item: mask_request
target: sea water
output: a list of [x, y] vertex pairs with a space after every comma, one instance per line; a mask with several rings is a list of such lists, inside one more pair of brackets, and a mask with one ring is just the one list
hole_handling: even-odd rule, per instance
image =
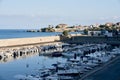
[[53, 36], [61, 34], [60, 32], [25, 32], [28, 30], [22, 29], [0, 29], [0, 39], [6, 39], [17, 38], [21, 38], [34, 37], [48, 36]]
[[57, 61], [61, 62], [65, 62], [66, 60], [65, 58], [59, 57], [60, 58], [52, 57], [48, 57], [36, 55], [34, 55], [32, 56], [19, 59], [16, 60], [16, 59], [12, 61], [11, 60], [7, 62], [0, 62], [0, 80], [16, 80], [18, 79], [14, 76], [21, 75], [27, 75], [32, 74], [36, 72], [36, 70], [41, 69], [47, 68], [51, 67], [51, 65], [56, 63]]

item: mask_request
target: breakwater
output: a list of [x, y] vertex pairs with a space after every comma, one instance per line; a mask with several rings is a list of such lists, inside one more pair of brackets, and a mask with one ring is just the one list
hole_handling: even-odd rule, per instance
[[40, 37], [25, 38], [21, 38], [7, 39], [1, 39], [0, 42], [0, 48], [9, 47], [17, 46], [32, 45], [39, 44], [48, 43], [57, 42], [60, 41], [58, 42], [73, 43], [83, 44], [90, 43], [98, 43], [96, 44], [102, 43], [106, 43], [112, 45], [117, 45], [115, 44], [120, 45], [120, 37], [112, 37], [98, 36], [90, 36], [76, 35], [71, 35], [70, 37], [58, 36], [54, 36]]
[[30, 45], [44, 43], [48, 43], [58, 41], [60, 41], [60, 37], [58, 36], [49, 36], [47, 37], [41, 37], [27, 38], [22, 38], [8, 39], [1, 39], [0, 42], [0, 48], [8, 47], [19, 46]]

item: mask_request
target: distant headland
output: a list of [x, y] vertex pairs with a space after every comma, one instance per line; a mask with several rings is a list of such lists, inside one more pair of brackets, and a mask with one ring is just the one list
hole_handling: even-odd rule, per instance
[[115, 23], [109, 22], [108, 22], [104, 24], [95, 24], [87, 26], [78, 25], [74, 25], [70, 26], [67, 24], [62, 23], [55, 26], [51, 25], [48, 25], [48, 27], [39, 29], [38, 30], [30, 29], [32, 30], [27, 30], [27, 32], [64, 32], [62, 31], [74, 32], [85, 31], [87, 33], [89, 31], [97, 31], [106, 30], [110, 32], [114, 31], [113, 30], [115, 31], [116, 29], [117, 31], [120, 30], [120, 22]]

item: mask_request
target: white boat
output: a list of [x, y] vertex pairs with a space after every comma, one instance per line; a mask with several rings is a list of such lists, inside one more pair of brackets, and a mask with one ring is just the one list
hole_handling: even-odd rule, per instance
[[120, 48], [116, 48], [114, 49], [109, 53], [116, 54], [120, 54]]
[[61, 54], [65, 57], [74, 57], [74, 53], [72, 52], [64, 52]]
[[74, 80], [74, 78], [70, 76], [57, 76], [60, 78], [57, 80]]
[[58, 70], [57, 74], [61, 76], [78, 76], [79, 75], [79, 71], [75, 69], [71, 69], [73, 68], [66, 70]]
[[74, 57], [76, 55], [77, 56], [79, 54], [73, 51], [66, 51], [68, 52], [64, 52], [61, 54], [65, 57]]
[[99, 65], [97, 64], [92, 62], [89, 62], [85, 63], [81, 63], [81, 65], [86, 66], [95, 67]]
[[52, 75], [47, 77], [46, 76], [45, 80], [59, 80], [57, 75], [55, 76], [56, 75]]

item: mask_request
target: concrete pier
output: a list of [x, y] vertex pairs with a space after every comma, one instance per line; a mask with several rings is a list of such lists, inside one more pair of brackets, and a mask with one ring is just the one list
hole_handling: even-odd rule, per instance
[[58, 41], [60, 41], [60, 37], [58, 36], [49, 36], [47, 37], [40, 37], [26, 38], [22, 38], [8, 39], [0, 39], [0, 48], [6, 47], [17, 46], [30, 45], [39, 44], [44, 43], [48, 43]]

